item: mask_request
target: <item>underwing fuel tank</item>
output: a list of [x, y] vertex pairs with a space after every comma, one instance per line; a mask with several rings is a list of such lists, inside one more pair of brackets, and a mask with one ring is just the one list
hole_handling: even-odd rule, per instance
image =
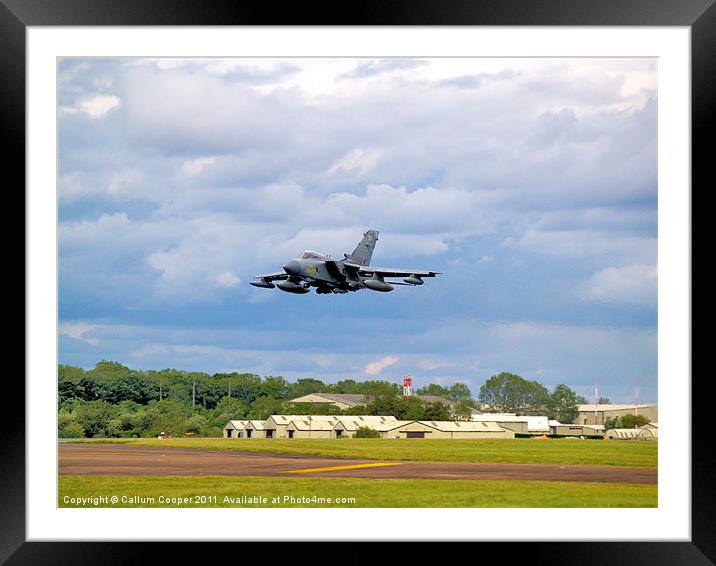
[[403, 281], [409, 284], [416, 285], [422, 285], [424, 282], [420, 277], [415, 275], [410, 275], [412, 276], [403, 279]]
[[364, 285], [369, 289], [380, 292], [388, 292], [393, 291], [394, 287], [388, 283], [374, 278], [363, 280]]
[[310, 289], [306, 288], [302, 284], [297, 284], [291, 281], [283, 281], [276, 284], [279, 289], [283, 291], [295, 294], [303, 294], [308, 293]]
[[256, 287], [265, 288], [274, 288], [275, 286], [274, 284], [264, 279], [260, 278], [250, 281], [251, 285]]

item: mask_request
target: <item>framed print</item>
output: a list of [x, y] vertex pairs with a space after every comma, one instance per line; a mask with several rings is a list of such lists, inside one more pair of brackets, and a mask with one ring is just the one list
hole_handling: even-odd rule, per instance
[[[709, 564], [716, 556], [704, 385], [691, 378], [691, 184], [703, 174], [712, 89], [715, 8], [709, 3], [611, 3], [598, 7], [585, 3], [391, 4], [391, 11], [361, 2], [348, 22], [328, 8], [268, 15], [264, 8], [155, 2], [135, 4], [3, 2], [4, 121], [13, 140], [8, 160], [27, 189], [26, 375], [24, 424], [12, 423], [4, 460], [3, 555], [11, 563], [130, 559], [145, 541], [445, 541], [516, 542], [523, 559]], [[166, 544], [169, 557], [187, 550]]]

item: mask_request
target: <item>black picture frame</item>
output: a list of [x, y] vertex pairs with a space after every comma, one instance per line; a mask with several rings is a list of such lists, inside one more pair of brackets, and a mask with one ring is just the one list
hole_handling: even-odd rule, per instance
[[[716, 50], [716, 7], [713, 0], [480, 0], [401, 0], [337, 2], [286, 3], [277, 11], [275, 4], [221, 0], [0, 0], [0, 79], [2, 130], [6, 138], [5, 163], [10, 175], [8, 189], [25, 185], [25, 35], [27, 26], [266, 25], [376, 25], [687, 26], [692, 30], [692, 187], [706, 183], [707, 144], [716, 93], [714, 61]], [[692, 379], [692, 534], [690, 542], [494, 542], [464, 549], [475, 561], [493, 549], [513, 563], [642, 564], [713, 564], [716, 559], [716, 485], [712, 478], [716, 454], [707, 423], [710, 413], [705, 405], [710, 398], [706, 379]], [[233, 544], [192, 544], [120, 542], [25, 542], [25, 423], [23, 410], [5, 422], [2, 448], [0, 494], [0, 559], [10, 564], [44, 564], [87, 563], [123, 564], [139, 559], [158, 544], [162, 561], [221, 560], [223, 554], [234, 560], [246, 560], [256, 543], [243, 543], [239, 554]], [[397, 545], [379, 545], [367, 541], [356, 554], [332, 548], [339, 543], [326, 543], [304, 555], [316, 559], [333, 556], [349, 562], [364, 561], [376, 551], [382, 562], [405, 560], [405, 551]], [[298, 559], [294, 545], [271, 543], [270, 559]], [[21, 380], [5, 378], [6, 399], [25, 398], [25, 389]], [[422, 543], [410, 545], [421, 552]]]

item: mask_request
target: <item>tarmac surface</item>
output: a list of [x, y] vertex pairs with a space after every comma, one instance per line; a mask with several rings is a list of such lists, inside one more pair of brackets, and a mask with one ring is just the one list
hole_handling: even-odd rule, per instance
[[60, 475], [159, 476], [251, 476], [418, 479], [529, 480], [653, 484], [657, 484], [657, 469], [630, 467], [458, 462], [388, 461], [340, 459], [306, 455], [290, 455], [213, 450], [138, 447], [118, 444], [74, 444], [60, 443], [58, 447]]

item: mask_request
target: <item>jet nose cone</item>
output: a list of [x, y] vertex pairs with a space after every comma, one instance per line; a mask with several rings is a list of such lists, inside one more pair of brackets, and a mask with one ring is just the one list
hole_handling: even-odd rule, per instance
[[300, 275], [300, 264], [295, 260], [290, 260], [283, 268], [286, 273], [290, 275]]

